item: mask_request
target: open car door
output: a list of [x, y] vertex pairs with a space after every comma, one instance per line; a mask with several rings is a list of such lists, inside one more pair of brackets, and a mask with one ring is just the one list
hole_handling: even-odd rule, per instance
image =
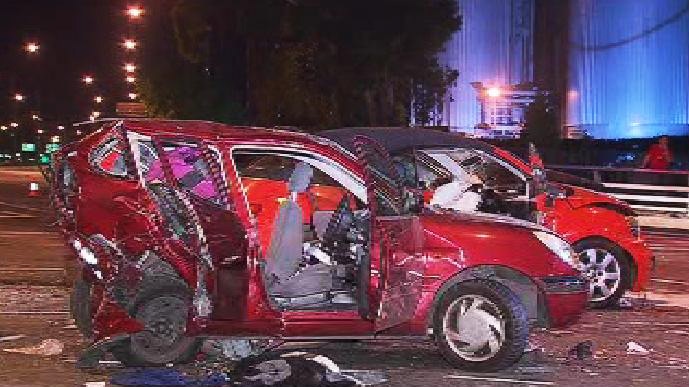
[[146, 185], [163, 213], [162, 219], [167, 223], [172, 242], [194, 259], [196, 275], [194, 299], [194, 311], [198, 317], [225, 320], [241, 320], [246, 317], [249, 276], [246, 230], [237, 215], [227, 189], [221, 152], [213, 147], [194, 139], [169, 138], [154, 136], [149, 142], [139, 141], [138, 146], [139, 168]]
[[371, 278], [369, 292], [369, 312], [367, 317], [374, 320], [375, 331], [380, 331], [405, 322], [413, 317], [421, 295], [423, 274], [425, 262], [422, 252], [423, 234], [419, 219], [400, 178], [387, 152], [376, 141], [364, 136], [356, 136], [355, 143], [358, 157], [364, 167], [372, 225], [371, 232]]

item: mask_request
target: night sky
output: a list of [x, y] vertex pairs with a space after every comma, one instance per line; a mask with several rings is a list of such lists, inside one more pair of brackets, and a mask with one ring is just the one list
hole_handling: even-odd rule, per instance
[[[115, 102], [126, 100], [127, 92], [122, 66], [127, 59], [121, 44], [125, 37], [136, 34], [138, 27], [130, 22], [124, 13], [127, 6], [135, 3], [119, 0], [5, 0], [0, 15], [0, 110], [0, 123], [5, 124], [11, 121], [25, 121], [31, 117], [32, 112], [39, 112], [43, 120], [42, 126], [48, 131], [59, 124], [66, 125], [72, 122], [86, 120], [92, 111], [99, 110], [104, 116], [113, 115]], [[23, 49], [24, 44], [30, 41], [40, 42], [39, 54], [28, 55]], [[19, 104], [10, 99], [17, 91], [27, 96], [27, 101]], [[92, 86], [86, 86], [80, 79], [86, 74], [93, 75], [95, 82]], [[93, 98], [97, 95], [102, 95], [106, 102], [96, 109]]]

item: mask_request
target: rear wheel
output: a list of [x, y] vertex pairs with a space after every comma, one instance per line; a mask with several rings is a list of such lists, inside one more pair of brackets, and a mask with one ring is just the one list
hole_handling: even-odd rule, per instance
[[79, 275], [75, 281], [70, 296], [70, 312], [77, 328], [84, 337], [90, 338], [93, 334], [93, 324], [92, 320], [93, 316], [92, 309], [92, 293], [93, 285], [85, 280]]
[[132, 335], [129, 341], [117, 347], [112, 350], [113, 355], [124, 364], [128, 366], [153, 366], [164, 365], [168, 363], [183, 363], [191, 361], [198, 352], [201, 343], [199, 339], [185, 335], [187, 316], [191, 300], [191, 290], [180, 280], [165, 277], [145, 279], [140, 291], [130, 309], [130, 314], [144, 325], [144, 330]]
[[589, 284], [590, 305], [596, 308], [603, 308], [619, 304], [619, 299], [631, 285], [630, 265], [626, 254], [621, 248], [614, 244], [604, 240], [589, 239], [578, 242], [573, 247], [579, 258], [582, 274], [588, 278]]
[[459, 368], [471, 371], [484, 372], [497, 371], [510, 366], [520, 359], [527, 344], [529, 330], [527, 313], [519, 298], [507, 287], [497, 282], [484, 280], [473, 280], [460, 283], [448, 290], [441, 298], [434, 319], [435, 340], [443, 356], [452, 364]]

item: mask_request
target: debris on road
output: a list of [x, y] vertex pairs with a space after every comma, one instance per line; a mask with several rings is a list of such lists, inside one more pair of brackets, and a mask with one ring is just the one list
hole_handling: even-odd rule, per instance
[[630, 298], [621, 298], [620, 299], [618, 302], [618, 307], [621, 309], [631, 309], [633, 308], [633, 304]]
[[631, 341], [627, 343], [627, 354], [646, 355], [650, 353], [651, 352], [636, 342]]
[[591, 358], [593, 355], [593, 343], [590, 339], [585, 341], [581, 342], [576, 345], [569, 350], [568, 355], [569, 359], [583, 360]]
[[84, 387], [106, 387], [106, 382], [104, 381], [96, 381], [94, 382], [86, 382], [84, 383]]
[[36, 346], [20, 348], [11, 348], [3, 349], [3, 351], [11, 353], [17, 353], [30, 355], [53, 356], [61, 354], [64, 348], [64, 344], [60, 340], [54, 339], [46, 339]]

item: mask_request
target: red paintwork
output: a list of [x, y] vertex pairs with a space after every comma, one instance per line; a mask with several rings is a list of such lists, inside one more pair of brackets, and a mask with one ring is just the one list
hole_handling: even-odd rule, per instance
[[[633, 235], [628, 221], [623, 213], [633, 213], [628, 204], [611, 196], [579, 187], [562, 185], [574, 193], [568, 197], [555, 199], [555, 206], [550, 208], [545, 205], [545, 194], [541, 194], [537, 199], [537, 208], [544, 216], [545, 226], [555, 231], [572, 245], [587, 238], [604, 238], [619, 246], [628, 254], [636, 268], [636, 275], [632, 284], [632, 291], [642, 291], [646, 289], [650, 280], [653, 263], [653, 253], [642, 238]], [[507, 162], [527, 175], [533, 176], [533, 168], [508, 151], [493, 146], [494, 155]], [[620, 211], [612, 210], [617, 207]]]
[[[232, 258], [230, 264], [246, 286], [230, 289], [232, 297], [242, 297], [241, 308], [235, 309], [222, 288], [222, 265], [207, 278], [218, 311], [208, 320], [190, 319], [188, 326], [190, 334], [209, 335], [307, 337], [340, 336], [372, 336], [377, 333], [400, 335], [424, 335], [436, 295], [443, 284], [466, 269], [484, 265], [504, 266], [531, 278], [546, 300], [551, 326], [558, 326], [571, 322], [581, 313], [587, 298], [586, 291], [566, 295], [546, 293], [538, 278], [552, 276], [578, 276], [577, 272], [563, 263], [537, 240], [528, 228], [475, 216], [427, 214], [400, 219], [393, 217], [375, 217], [371, 253], [372, 270], [385, 271], [385, 281], [375, 274], [371, 279], [370, 300], [376, 308], [382, 308], [383, 318], [362, 319], [355, 311], [331, 312], [280, 312], [271, 305], [264, 287], [258, 262], [263, 256], [270, 216], [260, 217], [274, 212], [273, 203], [287, 194], [283, 183], [264, 182], [249, 190], [248, 195], [263, 203], [258, 219], [253, 219], [229, 153], [237, 145], [269, 145], [313, 152], [345, 168], [363, 180], [368, 180], [361, 164], [327, 141], [310, 135], [252, 128], [243, 128], [203, 122], [186, 122], [151, 120], [129, 120], [123, 123], [128, 130], [145, 136], [191, 136], [221, 150], [230, 206], [226, 216], [245, 230], [246, 236], [241, 238], [246, 258]], [[99, 233], [111, 240], [125, 239], [122, 247], [126, 253], [154, 249], [194, 289], [196, 277], [193, 253], [165, 234], [154, 204], [136, 178], [116, 178], [99, 174], [88, 164], [88, 153], [115, 131], [112, 125], [107, 126], [76, 144], [65, 147], [57, 157], [68, 160], [75, 170], [81, 191], [75, 231], [65, 232], [68, 239]], [[138, 328], [135, 321], [103, 291], [103, 283], [93, 278], [97, 294], [104, 294], [95, 317], [97, 323], [96, 340], [122, 332], [131, 332]], [[339, 193], [324, 187], [314, 189], [322, 198], [322, 205], [335, 207]], [[225, 230], [218, 228], [213, 237], [218, 244]], [[421, 300], [409, 305], [409, 291]], [[410, 268], [417, 270], [423, 277], [410, 276]], [[212, 226], [212, 219], [201, 222]], [[238, 235], [226, 235], [231, 240]]]

